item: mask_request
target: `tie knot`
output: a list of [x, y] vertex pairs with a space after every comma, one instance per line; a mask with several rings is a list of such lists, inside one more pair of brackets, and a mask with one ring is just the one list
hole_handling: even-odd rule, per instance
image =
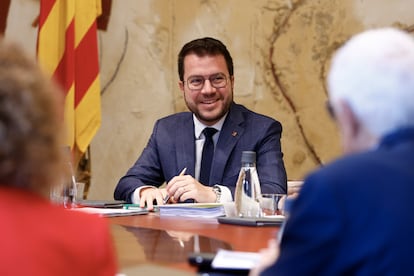
[[204, 136], [205, 134], [206, 139], [208, 138], [212, 138], [212, 137], [218, 130], [214, 128], [208, 127], [206, 127], [203, 131]]

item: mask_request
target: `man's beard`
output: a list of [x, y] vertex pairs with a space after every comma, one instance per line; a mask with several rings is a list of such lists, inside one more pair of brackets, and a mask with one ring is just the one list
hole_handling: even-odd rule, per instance
[[221, 111], [217, 116], [211, 117], [206, 117], [201, 114], [202, 113], [198, 111], [196, 107], [194, 108], [192, 108], [185, 97], [184, 95], [184, 99], [187, 107], [200, 121], [209, 122], [213, 122], [213, 123], [218, 121], [228, 112], [233, 101], [233, 97], [231, 98], [221, 110]]

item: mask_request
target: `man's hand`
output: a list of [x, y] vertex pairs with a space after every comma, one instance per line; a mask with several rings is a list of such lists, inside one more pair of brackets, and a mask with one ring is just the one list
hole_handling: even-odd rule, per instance
[[216, 195], [212, 188], [204, 185], [199, 182], [190, 175], [184, 175], [180, 176], [176, 176], [167, 184], [166, 189], [167, 192], [173, 200], [177, 202], [180, 201], [184, 201], [188, 199], [193, 199], [197, 202], [204, 203], [210, 203], [216, 201]]
[[163, 201], [167, 193], [165, 188], [161, 188], [161, 189], [153, 187], [149, 187], [147, 188], [143, 188], [140, 192], [140, 207], [143, 208], [146, 206], [149, 211], [152, 211], [154, 208], [153, 204], [154, 200], [156, 201], [157, 205], [163, 205]]

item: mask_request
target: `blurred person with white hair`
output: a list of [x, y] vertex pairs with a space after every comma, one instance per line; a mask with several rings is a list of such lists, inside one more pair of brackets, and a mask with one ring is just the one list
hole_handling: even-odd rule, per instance
[[262, 251], [263, 256], [261, 264], [250, 272], [253, 275], [413, 275], [412, 250], [414, 246], [414, 217], [412, 213], [414, 207], [414, 40], [408, 33], [392, 28], [381, 28], [363, 32], [353, 37], [339, 49], [333, 58], [327, 81], [329, 96], [329, 108], [339, 129], [345, 155], [307, 176], [297, 199], [293, 202], [280, 244], [271, 240], [268, 248]]

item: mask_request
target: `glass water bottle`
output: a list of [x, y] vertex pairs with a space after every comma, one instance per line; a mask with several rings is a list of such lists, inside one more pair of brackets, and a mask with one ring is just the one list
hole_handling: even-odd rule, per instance
[[67, 158], [65, 171], [62, 176], [62, 180], [53, 187], [52, 188], [50, 194], [50, 198], [53, 203], [64, 206], [66, 208], [73, 208], [76, 204], [75, 200], [77, 193], [77, 189], [73, 166], [71, 160], [71, 155], [69, 147], [64, 147], [65, 154]]
[[241, 167], [238, 179], [236, 186], [235, 195], [235, 200], [236, 214], [241, 217], [260, 217], [261, 215], [258, 198], [261, 194], [260, 184], [256, 167], [256, 153], [252, 151], [243, 151], [241, 161]]

